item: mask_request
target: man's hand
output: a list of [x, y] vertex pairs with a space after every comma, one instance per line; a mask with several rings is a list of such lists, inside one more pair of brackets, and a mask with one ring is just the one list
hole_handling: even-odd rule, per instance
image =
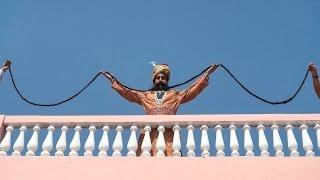
[[206, 72], [206, 73], [208, 76], [216, 70], [219, 66], [218, 64], [215, 64], [211, 66]]
[[312, 74], [313, 77], [317, 77], [318, 75], [316, 66], [312, 63], [310, 63], [308, 67], [308, 71]]
[[111, 75], [104, 70], [100, 71], [100, 73], [104, 75], [108, 80], [109, 78], [109, 80], [112, 84], [115, 80], [112, 75]]
[[4, 72], [9, 69], [10, 64], [11, 66], [11, 61], [7, 60], [6, 60], [3, 65], [2, 68]]

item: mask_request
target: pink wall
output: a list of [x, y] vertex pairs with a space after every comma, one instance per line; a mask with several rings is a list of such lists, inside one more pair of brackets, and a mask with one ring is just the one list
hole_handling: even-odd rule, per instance
[[181, 180], [195, 179], [204, 180], [222, 179], [226, 180], [243, 179], [257, 179], [261, 180], [278, 179], [288, 179], [292, 180], [299, 179], [306, 179], [311, 180], [316, 179], [320, 179], [319, 173], [320, 167], [320, 158], [316, 157], [310, 158], [301, 157], [297, 158], [292, 158], [288, 157], [282, 158], [269, 157], [265, 158], [261, 157], [238, 157], [234, 158], [232, 157], [218, 158], [216, 157], [206, 158], [135, 158], [123, 157], [119, 158], [79, 157], [0, 157], [0, 180], [19, 180], [30, 179], [34, 180], [51, 179], [70, 179], [74, 180], [87, 179], [93, 179], [130, 180], [139, 179], [166, 180], [170, 179]]

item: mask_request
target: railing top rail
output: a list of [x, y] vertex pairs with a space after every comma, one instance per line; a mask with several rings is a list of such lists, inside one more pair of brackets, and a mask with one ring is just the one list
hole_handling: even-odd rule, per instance
[[[159, 124], [170, 127], [174, 125], [186, 126], [191, 125], [197, 126], [204, 125], [210, 126], [221, 125], [226, 127], [230, 125], [242, 126], [245, 125], [257, 126], [261, 124], [269, 126], [276, 124], [280, 126], [284, 126], [288, 124], [295, 125], [299, 125], [303, 124], [310, 125], [314, 125], [320, 123], [320, 114], [207, 114], [205, 115], [106, 115], [87, 115], [65, 116], [43, 116], [35, 115], [4, 116], [4, 123], [6, 125], [19, 126], [24, 125], [28, 127], [31, 127], [35, 125], [39, 125], [45, 127], [49, 125], [53, 125], [56, 127], [64, 125], [71, 127], [77, 125], [84, 127], [88, 127], [91, 125], [98, 127], [105, 125], [112, 126], [120, 125], [124, 127], [128, 127], [133, 125], [140, 126], [150, 125], [151, 126], [158, 126]], [[0, 120], [2, 116], [4, 115], [0, 115]]]

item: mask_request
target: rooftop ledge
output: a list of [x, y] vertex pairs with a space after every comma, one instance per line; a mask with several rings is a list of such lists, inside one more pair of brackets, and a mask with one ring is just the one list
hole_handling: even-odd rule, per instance
[[30, 126], [35, 124], [42, 125], [57, 125], [74, 124], [86, 126], [93, 123], [99, 126], [103, 125], [107, 123], [110, 126], [116, 126], [120, 124], [124, 127], [128, 127], [133, 124], [138, 125], [147, 125], [156, 126], [161, 125], [165, 126], [180, 125], [201, 125], [205, 124], [209, 126], [218, 124], [221, 125], [248, 125], [257, 126], [261, 124], [267, 125], [271, 125], [275, 124], [280, 125], [285, 125], [289, 124], [294, 125], [300, 125], [301, 123], [314, 125], [315, 124], [320, 123], [320, 114], [207, 114], [205, 115], [95, 115], [57, 116], [22, 115], [16, 116], [9, 115], [11, 116], [0, 115], [0, 123], [3, 119], [4, 124], [9, 125], [23, 125]]
[[[318, 174], [320, 159], [320, 114], [244, 114], [212, 115], [127, 115], [65, 116], [11, 116], [0, 115], [0, 179], [14, 180], [19, 179], [77, 179], [164, 179], [262, 179], [320, 179]], [[174, 133], [172, 148], [174, 157], [164, 157], [164, 150], [166, 146], [163, 135], [166, 129], [171, 129]], [[137, 157], [138, 138], [140, 131], [144, 133], [141, 157]], [[158, 136], [156, 147], [150, 141], [150, 130], [157, 128]], [[150, 157], [151, 148], [156, 148], [156, 157]], [[122, 134], [129, 134], [130, 138]], [[85, 132], [81, 130], [87, 128]], [[183, 128], [185, 133], [181, 133]], [[195, 129], [199, 133], [194, 133]]]
[[[289, 156], [293, 157], [302, 156], [312, 157], [317, 155], [318, 149], [320, 146], [320, 114], [244, 114], [212, 115], [209, 114], [205, 115], [141, 115], [77, 116], [0, 116], [0, 155], [6, 156], [10, 154], [13, 156], [34, 156], [38, 155], [45, 156], [77, 156], [81, 155], [88, 156], [111, 156], [110, 151], [109, 141], [112, 141], [112, 156], [137, 156], [138, 140], [137, 136], [140, 132], [144, 134], [141, 148], [142, 156], [150, 156], [151, 149], [156, 151], [156, 156], [164, 156], [167, 145], [163, 135], [169, 128], [174, 135], [171, 149], [173, 152], [173, 156], [181, 156], [182, 143], [181, 139], [186, 139], [186, 145], [187, 153], [185, 156], [192, 157], [196, 156], [196, 145], [195, 141], [200, 138], [194, 138], [194, 130], [199, 128], [201, 132], [200, 146], [201, 150], [201, 157], [220, 156], [226, 156], [226, 150], [231, 150], [229, 156]], [[39, 141], [39, 129], [46, 130], [46, 136], [43, 142]], [[150, 139], [150, 133], [157, 131], [156, 146]], [[131, 132], [128, 142], [122, 138], [123, 130]], [[186, 129], [187, 134], [180, 136], [180, 129]], [[38, 146], [42, 143], [42, 149], [41, 154], [37, 154]], [[26, 132], [32, 133], [31, 137], [25, 138]], [[114, 129], [113, 137], [110, 136], [110, 129]], [[72, 139], [71, 142], [67, 142], [67, 134]], [[271, 135], [266, 136], [266, 130], [271, 131]], [[13, 143], [13, 132], [17, 138]], [[86, 149], [84, 153], [78, 151], [83, 148]], [[83, 128], [88, 128], [88, 131], [81, 132]], [[208, 128], [214, 128], [214, 136], [212, 136], [213, 132]], [[270, 147], [273, 147], [274, 152], [270, 153]], [[240, 153], [240, 148], [244, 148], [244, 152]], [[93, 152], [99, 148], [99, 154]], [[59, 141], [53, 142], [54, 137]], [[254, 152], [258, 148], [260, 152]], [[252, 136], [257, 136], [257, 138], [252, 138]], [[96, 147], [96, 142], [100, 143]], [[122, 151], [127, 149], [127, 153]], [[283, 151], [286, 147], [287, 152]], [[55, 132], [58, 128], [60, 131]], [[127, 143], [125, 148], [124, 142]], [[27, 148], [28, 152], [24, 152]]]

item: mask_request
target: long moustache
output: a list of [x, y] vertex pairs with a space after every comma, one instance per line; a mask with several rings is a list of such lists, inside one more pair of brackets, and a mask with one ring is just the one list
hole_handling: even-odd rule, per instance
[[[170, 89], [168, 85], [161, 82], [160, 82], [156, 84], [155, 84], [153, 88], [151, 90], [157, 91], [158, 90], [168, 91]], [[162, 86], [161, 88], [159, 87]]]

